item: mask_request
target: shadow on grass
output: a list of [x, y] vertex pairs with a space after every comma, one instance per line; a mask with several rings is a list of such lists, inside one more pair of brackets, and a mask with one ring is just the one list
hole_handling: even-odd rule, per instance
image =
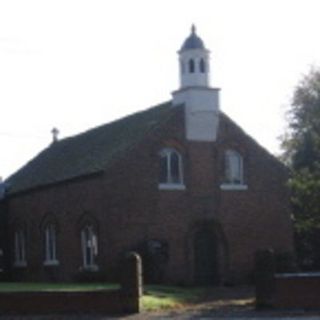
[[167, 310], [174, 309], [176, 310], [190, 308], [195, 309], [199, 308], [211, 310], [219, 310], [253, 308], [254, 302], [254, 291], [252, 287], [244, 286], [231, 288], [221, 287], [199, 288], [185, 288], [177, 287], [155, 286], [146, 286], [144, 295], [142, 299], [142, 306], [145, 311]]

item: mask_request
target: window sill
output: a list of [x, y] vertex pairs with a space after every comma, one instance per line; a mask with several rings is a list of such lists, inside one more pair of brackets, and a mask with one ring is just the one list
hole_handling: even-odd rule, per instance
[[58, 260], [47, 260], [45, 261], [44, 261], [43, 265], [46, 266], [58, 266], [60, 264]]
[[27, 262], [25, 261], [17, 261], [19, 262], [14, 262], [14, 267], [19, 268], [23, 268], [27, 267]]
[[183, 184], [166, 183], [160, 183], [158, 186], [159, 190], [186, 190], [186, 186]]
[[82, 271], [93, 272], [97, 272], [99, 271], [99, 267], [96, 265], [91, 265], [89, 266], [84, 266], [82, 267]]
[[225, 183], [225, 184], [220, 185], [220, 189], [222, 190], [229, 191], [243, 191], [248, 190], [248, 186], [244, 184], [229, 184]]

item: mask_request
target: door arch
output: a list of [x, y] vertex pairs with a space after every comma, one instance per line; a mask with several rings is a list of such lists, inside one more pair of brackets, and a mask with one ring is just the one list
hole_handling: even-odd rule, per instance
[[203, 227], [195, 231], [194, 240], [194, 282], [198, 285], [213, 285], [219, 283], [219, 273], [218, 248], [217, 237], [214, 231], [210, 228], [206, 227]]

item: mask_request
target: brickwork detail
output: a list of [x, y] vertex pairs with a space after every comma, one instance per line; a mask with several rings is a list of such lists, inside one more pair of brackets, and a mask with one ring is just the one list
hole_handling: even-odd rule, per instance
[[[125, 252], [135, 249], [142, 243], [166, 243], [167, 257], [162, 267], [161, 281], [167, 283], [189, 284], [195, 282], [194, 241], [198, 226], [209, 223], [216, 234], [217, 244], [218, 269], [220, 282], [244, 282], [253, 277], [254, 263], [254, 254], [257, 250], [271, 248], [277, 253], [293, 251], [292, 228], [289, 212], [289, 199], [286, 184], [288, 174], [284, 166], [259, 145], [225, 115], [221, 114], [216, 142], [201, 142], [187, 141], [185, 137], [183, 108], [165, 123], [126, 154], [100, 175], [88, 176], [15, 195], [8, 200], [9, 220], [9, 241], [12, 247], [14, 229], [17, 224], [22, 224], [26, 227], [27, 243], [27, 267], [13, 268], [14, 279], [33, 281], [73, 281], [84, 273], [82, 259], [80, 227], [87, 216], [94, 222], [98, 246], [95, 261], [98, 268], [90, 271], [96, 279], [113, 280], [119, 279], [118, 264]], [[173, 147], [178, 150], [182, 157], [184, 171], [183, 175], [185, 190], [159, 190], [159, 152], [167, 147]], [[244, 182], [247, 186], [247, 190], [222, 190], [221, 185], [224, 181], [225, 151], [231, 149], [237, 151], [243, 157]], [[56, 253], [59, 264], [52, 266], [44, 265], [43, 231], [40, 223], [49, 215], [53, 216], [57, 227], [57, 240]]]

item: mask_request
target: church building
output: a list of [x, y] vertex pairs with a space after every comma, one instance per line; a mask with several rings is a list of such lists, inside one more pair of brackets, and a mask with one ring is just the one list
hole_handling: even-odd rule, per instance
[[145, 279], [150, 282], [200, 285], [245, 282], [253, 275], [254, 255], [257, 250], [272, 248], [276, 254], [293, 253], [293, 234], [289, 211], [289, 199], [286, 184], [288, 173], [284, 165], [262, 147], [221, 110], [219, 102], [219, 89], [210, 86], [210, 53], [193, 26], [191, 32], [179, 50], [180, 88], [172, 93], [172, 100], [65, 139], [56, 140], [6, 181], [6, 196], [4, 200], [6, 210], [8, 271], [14, 280], [33, 281], [71, 281], [97, 279], [113, 281], [117, 279], [120, 261], [126, 252], [136, 249], [142, 256]]

